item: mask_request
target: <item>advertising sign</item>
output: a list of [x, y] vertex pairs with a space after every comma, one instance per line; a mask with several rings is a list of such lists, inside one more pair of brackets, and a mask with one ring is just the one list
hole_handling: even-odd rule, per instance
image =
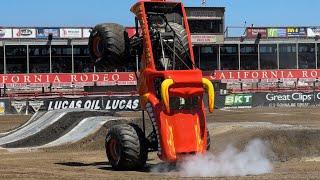
[[60, 38], [82, 38], [82, 29], [78, 28], [61, 28], [60, 31]]
[[82, 30], [82, 34], [83, 32], [82, 37], [85, 38], [89, 38], [90, 36], [91, 30], [93, 29], [89, 28], [85, 28], [83, 29]]
[[304, 107], [313, 106], [319, 102], [320, 100], [320, 93], [312, 93], [296, 92], [292, 93], [288, 92], [289, 93], [261, 93], [260, 95], [264, 96], [264, 100], [259, 103], [265, 105], [263, 106], [274, 107]]
[[58, 28], [38, 28], [37, 31], [37, 36], [35, 37], [40, 38], [48, 38], [49, 34], [53, 34], [52, 35], [53, 38], [57, 38], [61, 37], [59, 35], [60, 33]]
[[130, 97], [104, 97], [103, 100], [104, 106], [104, 110], [119, 111], [132, 111], [139, 110], [140, 106], [139, 101], [139, 97], [137, 96], [134, 96]]
[[225, 101], [225, 108], [251, 108], [252, 106], [252, 94], [234, 94], [226, 96]]
[[197, 44], [210, 44], [217, 43], [217, 36], [215, 35], [191, 35], [191, 37], [192, 43]]
[[289, 27], [291, 28], [287, 28], [287, 36], [290, 37], [306, 37], [307, 35], [307, 29], [303, 27]]
[[17, 28], [13, 29], [13, 38], [36, 38], [36, 29], [30, 28]]
[[12, 29], [6, 28], [0, 28], [0, 39], [7, 38], [12, 38], [13, 37], [12, 33]]
[[38, 112], [43, 105], [44, 107], [44, 101], [29, 101], [29, 106], [35, 111], [33, 112]]
[[26, 106], [27, 104], [27, 101], [11, 101], [11, 106], [14, 107], [14, 108], [19, 115]]
[[310, 27], [312, 28], [307, 28], [307, 36], [309, 37], [313, 37], [320, 36], [320, 27]]
[[267, 29], [268, 33], [268, 38], [274, 38], [283, 37], [287, 37], [287, 32], [286, 28], [269, 28]]
[[60, 109], [75, 109], [80, 108], [84, 109], [97, 110], [119, 111], [134, 111], [139, 109], [139, 97], [137, 96], [127, 97], [113, 96], [112, 97], [108, 97], [86, 98], [68, 99], [66, 98], [54, 99], [46, 101], [45, 104], [46, 110], [48, 111]]
[[[316, 78], [320, 78], [320, 70], [312, 69], [314, 70], [251, 70], [231, 71], [233, 70], [228, 71], [228, 70], [223, 71], [216, 70], [213, 74], [205, 76], [208, 78], [212, 80], [217, 80], [230, 81], [237, 80], [235, 81], [243, 80], [258, 79], [262, 81], [271, 80], [286, 80], [293, 81], [291, 80], [297, 81], [297, 79], [305, 79]], [[0, 78], [0, 82], [1, 84], [1, 80]]]
[[98, 82], [116, 85], [136, 85], [136, 77], [134, 73], [120, 72], [118, 73], [90, 73], [68, 74], [16, 74], [0, 75], [0, 84], [12, 84], [17, 86], [20, 84], [39, 84], [43, 83], [62, 84], [83, 83]]
[[261, 38], [267, 38], [267, 29], [265, 28], [247, 28], [247, 33], [246, 31], [247, 38], [257, 38], [258, 34], [262, 35], [261, 36]]

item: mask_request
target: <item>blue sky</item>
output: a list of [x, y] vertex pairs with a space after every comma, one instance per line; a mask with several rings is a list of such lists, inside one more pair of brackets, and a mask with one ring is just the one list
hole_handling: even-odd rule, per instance
[[[136, 0], [51, 0], [1, 0], [0, 21], [0, 26], [92, 26], [98, 23], [105, 22], [117, 22], [126, 25], [133, 25], [133, 16], [129, 10]], [[256, 26], [315, 26], [320, 25], [320, 15], [319, 10], [320, 4], [319, 0], [233, 0], [207, 0], [207, 6], [219, 6], [226, 7], [226, 26], [243, 26], [246, 20], [248, 26], [252, 24]], [[200, 6], [201, 0], [183, 0], [186, 6]]]

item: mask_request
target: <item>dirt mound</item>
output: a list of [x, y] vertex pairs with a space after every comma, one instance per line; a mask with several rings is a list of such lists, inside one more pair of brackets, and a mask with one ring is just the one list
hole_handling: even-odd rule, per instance
[[31, 147], [40, 146], [48, 143], [53, 141], [66, 134], [66, 133], [70, 131], [84, 119], [84, 118], [98, 116], [115, 116], [115, 114], [110, 112], [96, 111], [84, 111], [82, 112], [70, 112], [68, 113], [56, 122], [54, 123], [50, 126], [41, 131], [40, 132], [28, 137], [14, 142], [3, 145], [4, 148], [20, 148]]
[[307, 157], [315, 157], [320, 156], [320, 145], [319, 141], [320, 137], [320, 129], [309, 129], [305, 128], [297, 129], [271, 129], [258, 128], [254, 129], [238, 129], [211, 137], [214, 139], [212, 151], [218, 153], [223, 151], [227, 146], [231, 144], [235, 146], [239, 149], [243, 149], [247, 145], [250, 140], [258, 138], [263, 140], [269, 145], [269, 149], [268, 154], [269, 158], [275, 161], [287, 161], [295, 159], [301, 159]]
[[265, 131], [257, 136], [269, 142], [276, 156], [276, 160], [287, 161], [296, 158], [300, 159], [304, 157], [309, 157], [320, 156], [320, 145], [319, 141], [320, 137], [320, 130], [312, 129], [293, 129], [289, 130], [277, 130]]

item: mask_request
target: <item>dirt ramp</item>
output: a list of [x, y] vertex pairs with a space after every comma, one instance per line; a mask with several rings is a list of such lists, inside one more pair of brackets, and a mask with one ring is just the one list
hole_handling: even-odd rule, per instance
[[31, 122], [29, 121], [25, 124], [18, 128], [9, 132], [8, 133], [8, 134], [0, 138], [0, 145], [2, 145], [21, 140], [28, 137], [38, 133], [44, 129], [52, 125], [53, 124], [68, 113], [71, 112], [80, 112], [80, 110], [72, 110], [74, 111], [68, 110], [57, 110], [55, 111], [50, 111], [43, 114], [42, 116]]
[[54, 141], [63, 136], [69, 132], [75, 127], [84, 119], [89, 117], [100, 116], [115, 116], [115, 114], [114, 113], [98, 111], [77, 111], [73, 112], [68, 112], [54, 121], [51, 125], [46, 125], [46, 127], [40, 131], [24, 138], [19, 138], [17, 137], [18, 140], [14, 141], [12, 141], [3, 145], [2, 146], [2, 147], [7, 148], [18, 148], [33, 147], [42, 146], [49, 143]]
[[100, 128], [100, 129], [79, 141], [72, 143], [65, 144], [60, 146], [53, 147], [45, 149], [47, 151], [57, 151], [55, 150], [64, 151], [105, 151], [105, 147], [104, 147], [106, 135], [108, 131], [109, 128], [115, 125], [119, 124], [132, 123], [139, 124], [141, 121], [141, 119], [137, 117], [124, 118], [120, 118], [116, 120], [106, 121]]
[[59, 146], [70, 143], [75, 143], [81, 140], [82, 139], [94, 134], [101, 129], [102, 126], [107, 122], [114, 121], [118, 121], [124, 118], [119, 117], [109, 116], [97, 116], [95, 117], [91, 117], [83, 119], [81, 122], [70, 131], [68, 133], [54, 141], [39, 147], [40, 148], [47, 148], [52, 147]]

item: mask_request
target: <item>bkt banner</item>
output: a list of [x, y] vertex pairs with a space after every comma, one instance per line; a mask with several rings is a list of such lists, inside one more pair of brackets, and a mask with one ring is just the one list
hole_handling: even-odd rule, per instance
[[252, 94], [232, 94], [225, 97], [225, 107], [228, 108], [251, 108], [252, 106]]
[[267, 93], [266, 91], [262, 93], [258, 93], [238, 94], [230, 94], [226, 96], [224, 95], [216, 95], [216, 107], [221, 108], [241, 108], [264, 107], [309, 107], [320, 106], [320, 92], [271, 92]]

